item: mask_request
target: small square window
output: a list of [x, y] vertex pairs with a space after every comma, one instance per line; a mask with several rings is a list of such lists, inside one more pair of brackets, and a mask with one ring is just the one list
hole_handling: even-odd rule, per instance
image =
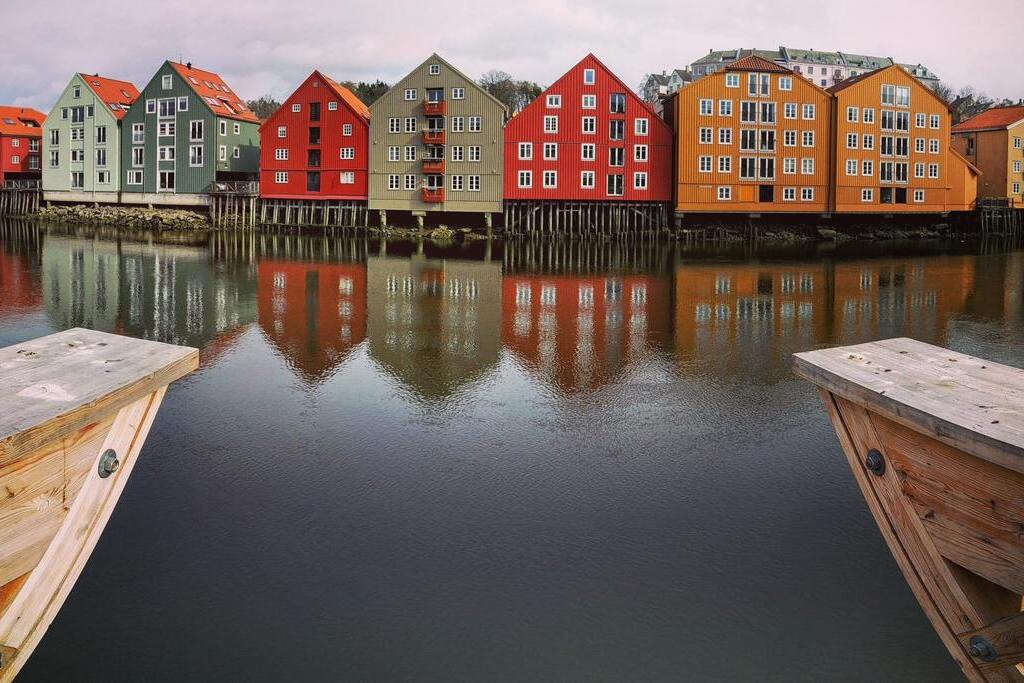
[[584, 84], [589, 85], [593, 85], [596, 81], [596, 73], [594, 69], [584, 69]]
[[429, 66], [429, 75], [439, 75], [441, 72], [441, 68], [439, 64], [434, 63]]

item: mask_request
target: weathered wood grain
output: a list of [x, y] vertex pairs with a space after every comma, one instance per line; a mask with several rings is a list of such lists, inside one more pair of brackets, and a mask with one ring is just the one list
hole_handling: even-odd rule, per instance
[[68, 512], [67, 517], [36, 566], [0, 618], [0, 651], [5, 653], [3, 664], [0, 668], [0, 683], [13, 680], [59, 610], [81, 572], [104, 528], [129, 477], [166, 390], [163, 386], [119, 410], [99, 450], [114, 449], [120, 458], [120, 467], [108, 477], [102, 479], [94, 468], [85, 476], [85, 480]]
[[964, 649], [969, 649], [971, 645], [971, 639], [976, 636], [980, 636], [988, 640], [994, 647], [997, 656], [993, 661], [981, 663], [980, 668], [997, 671], [1016, 664], [1024, 659], [1024, 612], [1018, 612], [979, 629], [961, 635], [960, 639]]
[[198, 353], [196, 349], [142, 340], [84, 329], [76, 328], [35, 340], [0, 349], [0, 445], [0, 467], [12, 462], [38, 448], [75, 432], [90, 423], [111, 415], [121, 408], [198, 368]]
[[794, 355], [794, 369], [797, 374], [838, 396], [879, 413], [895, 421], [992, 463], [1024, 473], [1024, 370], [990, 362], [909, 339], [901, 338], [844, 347], [806, 352]]

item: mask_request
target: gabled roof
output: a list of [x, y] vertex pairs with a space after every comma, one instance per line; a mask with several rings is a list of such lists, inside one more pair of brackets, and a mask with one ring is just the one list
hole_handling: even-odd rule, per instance
[[1024, 105], [1014, 105], [1016, 106], [996, 107], [980, 113], [954, 126], [952, 131], [956, 133], [1006, 129], [1024, 121]]
[[469, 86], [474, 88], [485, 96], [490, 99], [507, 114], [507, 106], [478, 84], [476, 80], [469, 77], [436, 53], [434, 53], [418, 65], [390, 88], [385, 95], [377, 99], [371, 107], [371, 111], [378, 103], [382, 103], [386, 96], [393, 92], [398, 92], [403, 89], [407, 81], [415, 75], [418, 71], [431, 62], [439, 62], [445, 67], [465, 80]]
[[941, 103], [944, 108], [951, 112], [950, 105], [944, 100], [932, 89], [920, 82], [919, 78], [908, 72], [900, 65], [894, 63], [884, 67], [860, 74], [858, 76], [847, 78], [827, 89], [828, 93], [836, 95], [850, 87], [878, 74], [893, 69], [899, 70], [917, 82], [927, 94], [931, 95], [936, 100]]
[[748, 55], [726, 66], [725, 71], [732, 71], [765, 72], [786, 73], [792, 73], [789, 69], [757, 55]]
[[982, 173], [978, 167], [976, 166], [962, 154], [952, 146], [949, 146], [949, 151], [960, 160], [976, 175], [980, 176]]
[[78, 72], [77, 76], [91, 89], [94, 94], [118, 120], [123, 118], [131, 104], [139, 97], [140, 93], [133, 83], [100, 76], [96, 74], [90, 75]]
[[172, 67], [190, 86], [205, 103], [217, 116], [255, 123], [260, 123], [260, 119], [250, 110], [241, 98], [230, 89], [218, 74], [193, 67], [190, 63], [184, 64], [173, 62], [169, 62]]
[[734, 61], [749, 55], [755, 55], [771, 61], [781, 59], [782, 55], [776, 50], [748, 49], [741, 48], [732, 50], [716, 51], [713, 50], [703, 57], [693, 62], [693, 64], [701, 65], [706, 64], [715, 64]]
[[42, 128], [46, 115], [34, 109], [14, 106], [0, 106], [0, 135], [12, 135], [28, 137], [42, 137]]
[[319, 75], [346, 104], [358, 114], [368, 121], [370, 120], [370, 112], [368, 107], [349, 89], [318, 71], [314, 72]]
[[655, 73], [651, 73], [645, 78], [645, 83], [651, 81], [659, 85], [667, 85], [669, 78], [667, 75]]

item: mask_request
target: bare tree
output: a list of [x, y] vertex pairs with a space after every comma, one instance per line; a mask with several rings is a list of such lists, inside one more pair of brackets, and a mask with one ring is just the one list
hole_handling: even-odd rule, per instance
[[509, 73], [499, 70], [491, 70], [482, 75], [478, 82], [481, 87], [505, 105], [508, 109], [510, 115], [514, 115], [524, 108], [544, 90], [536, 82], [515, 80]]
[[247, 107], [260, 119], [265, 120], [275, 113], [280, 108], [281, 103], [268, 94], [261, 97], [255, 100], [250, 100], [246, 102]]

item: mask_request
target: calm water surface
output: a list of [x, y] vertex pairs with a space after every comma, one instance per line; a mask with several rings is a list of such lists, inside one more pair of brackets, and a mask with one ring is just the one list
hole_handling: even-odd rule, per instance
[[0, 225], [0, 346], [78, 325], [202, 348], [202, 369], [171, 388], [121, 502], [76, 587], [22, 675], [23, 681], [423, 680], [427, 681], [960, 680], [956, 669], [920, 611], [865, 508], [814, 389], [790, 374], [788, 356], [797, 350], [903, 335], [1024, 366], [1024, 253], [1001, 244], [800, 246], [787, 250], [689, 250], [668, 245], [524, 244], [445, 250], [343, 237], [216, 235], [195, 245], [146, 243], [102, 231], [46, 229], [5, 222]]

